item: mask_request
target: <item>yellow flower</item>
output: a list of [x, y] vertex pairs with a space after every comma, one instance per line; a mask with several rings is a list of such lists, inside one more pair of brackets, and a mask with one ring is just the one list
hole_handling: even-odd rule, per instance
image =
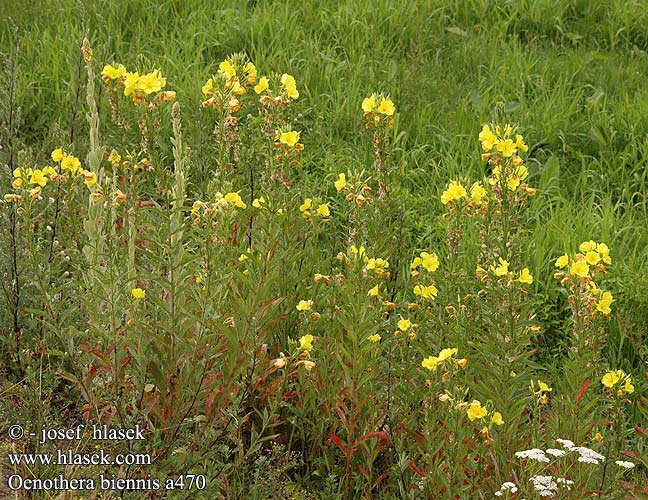
[[292, 148], [298, 142], [300, 137], [300, 133], [295, 131], [285, 132], [281, 133], [279, 139], [280, 143], [284, 144]]
[[317, 212], [320, 216], [327, 217], [330, 215], [330, 211], [328, 205], [326, 204], [322, 204], [318, 206]]
[[248, 83], [252, 84], [256, 83], [257, 74], [257, 70], [255, 65], [251, 62], [247, 62], [243, 68], [243, 72], [247, 75], [247, 79]]
[[448, 359], [456, 354], [457, 354], [458, 350], [457, 348], [445, 348], [440, 351], [438, 358], [438, 364], [440, 364], [447, 359]]
[[437, 255], [433, 253], [431, 254], [427, 252], [423, 252], [420, 254], [421, 260], [421, 265], [429, 272], [433, 272], [437, 270], [439, 265], [439, 260]]
[[625, 373], [621, 370], [617, 370], [615, 371], [610, 371], [603, 376], [601, 383], [606, 387], [611, 388], [615, 385], [622, 379], [625, 377]]
[[467, 415], [470, 420], [473, 421], [476, 419], [481, 419], [487, 415], [487, 410], [483, 407], [482, 407], [480, 401], [474, 400], [470, 404], [467, 410]]
[[597, 264], [600, 260], [600, 256], [596, 250], [590, 250], [592, 251], [588, 251], [585, 255], [585, 260], [588, 264], [593, 266]]
[[514, 142], [510, 139], [506, 139], [498, 142], [497, 146], [497, 150], [505, 157], [511, 157], [516, 151], [516, 147]]
[[458, 200], [466, 196], [466, 190], [459, 182], [455, 181], [451, 181], [448, 186], [448, 188], [442, 195], [441, 200], [443, 204], [447, 204], [448, 202]]
[[302, 311], [311, 310], [312, 307], [314, 303], [313, 300], [300, 300], [296, 307], [297, 311]]
[[591, 240], [590, 241], [584, 242], [580, 244], [579, 249], [581, 252], [585, 253], [589, 251], [596, 250], [597, 248], [597, 244], [595, 241]]
[[374, 297], [378, 297], [380, 296], [379, 291], [379, 285], [376, 285], [368, 291], [367, 295], [370, 296]]
[[395, 107], [393, 102], [389, 99], [383, 99], [380, 103], [378, 107], [377, 112], [388, 116], [392, 116], [393, 115], [395, 111]]
[[367, 270], [373, 270], [376, 274], [380, 276], [384, 273], [385, 269], [389, 267], [389, 263], [385, 259], [379, 258], [371, 258], [366, 261], [366, 266], [365, 266]]
[[241, 262], [245, 261], [246, 260], [249, 258], [247, 255], [243, 253], [238, 257], [238, 261]]
[[493, 271], [494, 272], [496, 276], [502, 276], [507, 275], [509, 271], [508, 267], [509, 265], [508, 261], [505, 260], [500, 257], [499, 256], [499, 261], [500, 265], [494, 268]]
[[269, 88], [269, 82], [268, 78], [266, 76], [262, 77], [261, 77], [257, 85], [254, 86], [254, 91], [258, 94], [259, 94], [265, 91]]
[[556, 267], [561, 268], [561, 269], [566, 267], [567, 266], [569, 262], [569, 258], [567, 254], [564, 254], [556, 260], [555, 265]]
[[241, 197], [238, 193], [230, 192], [230, 193], [225, 194], [224, 199], [228, 204], [232, 204], [237, 207], [243, 209], [247, 208], [247, 205], [243, 202]]
[[400, 319], [397, 323], [398, 328], [402, 331], [405, 332], [410, 328], [411, 328], [412, 324], [410, 320], [408, 319]]
[[124, 96], [128, 96], [132, 94], [136, 91], [138, 87], [138, 83], [140, 76], [138, 72], [128, 72], [123, 76], [125, 76], [124, 83]]
[[488, 151], [492, 150], [497, 143], [497, 136], [493, 133], [488, 125], [484, 124], [481, 131], [479, 135], [479, 140], [484, 151]]
[[515, 145], [517, 149], [524, 152], [528, 151], [528, 146], [524, 143], [524, 139], [522, 135], [517, 134], [516, 137], [516, 141]]
[[365, 247], [361, 245], [358, 249], [355, 245], [351, 245], [350, 250], [353, 254], [359, 257], [361, 257], [365, 256]]
[[38, 169], [36, 169], [31, 174], [29, 183], [32, 184], [37, 184], [42, 187], [44, 187], [47, 183], [47, 179], [44, 174], [42, 170]]
[[62, 148], [58, 148], [51, 152], [51, 159], [56, 162], [60, 162], [63, 159], [64, 155]]
[[598, 302], [596, 307], [597, 311], [601, 312], [606, 315], [609, 315], [611, 312], [611, 304], [613, 300], [612, 292], [607, 291], [603, 292]]
[[422, 297], [426, 299], [431, 299], [437, 296], [438, 290], [434, 285], [425, 286], [419, 285], [415, 285], [413, 289], [414, 294]]
[[500, 412], [494, 412], [491, 418], [491, 422], [496, 425], [500, 426], [504, 424], [504, 422], [502, 416]]
[[337, 192], [339, 192], [343, 190], [347, 183], [346, 181], [346, 177], [344, 173], [340, 173], [338, 176], [338, 181], [337, 179], [334, 183]]
[[381, 340], [381, 336], [379, 334], [369, 335], [368, 339], [370, 342], [375, 343], [379, 342]]
[[4, 201], [8, 203], [10, 202], [23, 200], [21, 199], [23, 198], [19, 195], [9, 193], [4, 195]]
[[96, 184], [97, 180], [97, 175], [93, 172], [88, 171], [84, 171], [83, 174], [84, 180], [84, 184], [85, 182], [86, 186], [90, 187]]
[[137, 89], [148, 95], [149, 94], [160, 91], [166, 84], [166, 78], [163, 77], [158, 69], [153, 72], [143, 75], [138, 79], [137, 84]]
[[528, 268], [524, 268], [521, 272], [520, 274], [519, 281], [522, 283], [528, 284], [532, 284], [533, 282], [533, 278], [531, 274], [530, 273]]
[[292, 99], [296, 99], [299, 97], [299, 93], [296, 87], [296, 82], [293, 76], [284, 73], [281, 77], [281, 83], [288, 97]]
[[274, 360], [274, 361], [273, 365], [277, 368], [283, 368], [286, 364], [287, 363], [285, 355], [283, 352], [280, 352], [280, 357]]
[[299, 209], [302, 213], [307, 211], [307, 210], [311, 209], [312, 205], [312, 199], [308, 198], [306, 198], [303, 203], [303, 204], [300, 205]]
[[229, 80], [236, 76], [236, 69], [229, 60], [223, 60], [219, 65], [219, 73], [222, 74]]
[[146, 295], [146, 291], [140, 288], [133, 288], [131, 291], [132, 296], [137, 300], [143, 299]]
[[313, 335], [309, 334], [303, 336], [299, 338], [300, 345], [300, 349], [307, 351], [312, 351], [313, 347], [312, 343], [314, 339]]
[[205, 97], [209, 97], [209, 95], [213, 89], [213, 79], [209, 78], [206, 83], [202, 86], [201, 90], [203, 94]]
[[551, 392], [553, 389], [545, 383], [539, 380], [538, 381], [539, 392]]
[[611, 264], [611, 259], [609, 255], [609, 250], [608, 246], [604, 243], [599, 243], [596, 248], [596, 249], [600, 256], [602, 261], [606, 264]]
[[438, 360], [439, 359], [434, 356], [430, 356], [428, 357], [423, 359], [421, 363], [421, 366], [429, 370], [434, 370], [438, 364]]
[[625, 381], [624, 386], [624, 390], [625, 392], [630, 394], [634, 392], [634, 387], [631, 382], [631, 377], [628, 377]]
[[261, 198], [255, 198], [252, 203], [252, 205], [253, 207], [258, 209], [262, 207], [263, 203], [264, 205], [266, 201], [264, 197], [259, 197]]
[[475, 204], [479, 205], [482, 203], [482, 199], [486, 196], [486, 192], [482, 185], [478, 182], [475, 182], [472, 187], [470, 193], [472, 199]]
[[371, 96], [363, 99], [361, 107], [362, 107], [363, 112], [367, 113], [371, 113], [376, 105], [376, 101], [374, 96], [373, 95]]
[[588, 275], [589, 267], [586, 262], [581, 260], [573, 263], [570, 268], [570, 274], [577, 276], [582, 278]]
[[74, 176], [78, 170], [81, 166], [79, 159], [77, 157], [70, 155], [63, 157], [61, 164], [61, 168], [64, 170], [69, 170]]
[[[102, 77], [105, 77], [104, 80], [112, 80], [120, 78], [126, 73], [126, 69], [123, 65], [119, 64], [115, 67], [109, 65], [105, 65], [101, 73]], [[59, 161], [58, 159], [53, 161]]]
[[510, 191], [515, 191], [520, 184], [520, 178], [518, 177], [514, 174], [512, 174], [507, 180], [507, 186]]
[[241, 86], [238, 80], [236, 80], [232, 86], [231, 90], [233, 94], [239, 95], [243, 94], [247, 92], [245, 88]]

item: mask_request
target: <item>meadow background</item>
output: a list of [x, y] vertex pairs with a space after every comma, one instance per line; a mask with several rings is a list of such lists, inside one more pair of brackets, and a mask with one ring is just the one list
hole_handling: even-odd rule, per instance
[[[642, 1], [302, 1], [298, 2], [108, 1], [0, 1], [0, 125], [0, 193], [12, 192], [10, 165], [48, 165], [51, 152], [61, 146], [88, 164], [87, 72], [79, 46], [86, 35], [93, 49], [96, 76], [104, 64], [121, 63], [144, 72], [160, 69], [182, 110], [182, 157], [186, 167], [185, 242], [176, 255], [178, 226], [164, 229], [163, 213], [141, 216], [139, 228], [163, 227], [138, 258], [139, 280], [124, 280], [125, 259], [106, 257], [113, 272], [88, 278], [83, 259], [83, 210], [69, 214], [59, 233], [67, 240], [69, 261], [53, 256], [45, 228], [53, 212], [45, 208], [15, 234], [3, 229], [0, 238], [2, 293], [0, 297], [0, 422], [3, 428], [15, 421], [71, 426], [89, 413], [98, 399], [128, 409], [138, 392], [156, 392], [166, 379], [169, 406], [153, 418], [151, 408], [119, 415], [123, 423], [148, 422], [152, 433], [147, 450], [159, 454], [154, 470], [168, 475], [201, 470], [209, 479], [206, 492], [167, 493], [168, 498], [492, 498], [502, 483], [516, 477], [514, 450], [550, 446], [553, 438], [564, 438], [609, 451], [632, 450], [637, 468], [611, 486], [612, 472], [590, 475], [568, 468], [566, 474], [580, 478], [581, 493], [565, 492], [555, 498], [587, 498], [604, 483], [603, 498], [646, 498], [647, 491], [619, 485], [645, 485], [647, 464], [648, 369], [648, 7]], [[437, 451], [421, 448], [421, 434], [436, 443], [450, 432], [431, 416], [424, 430], [415, 428], [417, 406], [424, 407], [426, 371], [420, 372], [418, 394], [400, 372], [394, 378], [407, 381], [392, 406], [371, 416], [365, 406], [381, 407], [393, 394], [382, 391], [399, 364], [420, 371], [421, 358], [455, 346], [470, 368], [457, 383], [468, 399], [496, 402], [497, 393], [471, 388], [471, 381], [489, 384], [488, 363], [505, 354], [503, 344], [478, 345], [484, 326], [448, 328], [443, 309], [457, 298], [441, 289], [456, 275], [435, 279], [440, 290], [438, 320], [419, 318], [418, 348], [394, 345], [384, 357], [359, 346], [369, 334], [392, 336], [398, 319], [407, 316], [411, 287], [406, 281], [412, 259], [422, 251], [438, 252], [444, 270], [448, 231], [440, 196], [452, 179], [483, 180], [489, 173], [480, 158], [479, 133], [484, 123], [514, 123], [527, 142], [528, 184], [538, 190], [524, 211], [520, 255], [534, 277], [529, 302], [541, 331], [530, 340], [537, 357], [517, 371], [527, 374], [511, 394], [521, 399], [503, 418], [519, 426], [500, 437], [494, 429], [490, 455], [464, 443], [443, 466]], [[208, 293], [220, 305], [211, 307], [192, 286], [202, 267], [186, 255], [200, 255], [202, 235], [191, 231], [191, 201], [212, 200], [215, 192], [240, 191], [247, 200], [246, 173], [223, 179], [213, 136], [214, 120], [202, 106], [201, 88], [228, 56], [243, 52], [255, 63], [260, 74], [289, 72], [297, 81], [300, 97], [290, 108], [290, 121], [305, 147], [282, 202], [298, 213], [295, 221], [263, 227], [268, 249], [308, 230], [296, 208], [308, 197], [332, 205], [330, 227], [292, 255], [287, 243], [281, 269], [252, 284], [238, 271], [212, 283]], [[374, 151], [360, 105], [373, 91], [388, 94], [396, 105], [390, 145], [394, 188], [388, 205], [373, 204], [360, 231], [369, 256], [389, 259], [393, 279], [386, 287], [396, 310], [389, 318], [370, 311], [359, 268], [354, 289], [338, 291], [324, 317], [332, 322], [315, 327], [294, 305], [323, 291], [313, 286], [313, 274], [335, 275], [337, 252], [347, 252], [348, 209], [333, 184], [342, 171], [375, 180]], [[570, 321], [565, 290], [553, 279], [555, 259], [589, 240], [607, 243], [614, 261], [604, 286], [614, 294], [613, 313], [603, 325], [605, 343], [592, 371], [587, 418], [577, 412], [576, 397], [585, 380], [567, 378], [577, 370], [568, 364]], [[346, 330], [333, 319], [346, 300], [357, 313], [357, 358], [381, 376], [369, 383], [364, 376], [310, 353], [330, 382], [309, 390], [304, 369], [276, 385], [278, 352], [294, 352], [300, 335], [315, 334], [315, 345]], [[127, 350], [126, 331], [135, 336], [153, 324], [170, 337], [156, 346], [155, 340], [101, 383], [88, 379], [93, 339], [111, 340], [108, 324]], [[230, 398], [214, 385], [206, 393], [204, 373], [176, 372], [188, 391], [170, 396], [169, 370], [199, 352], [197, 364], [214, 345], [228, 345], [208, 365], [223, 376]], [[175, 184], [170, 107], [160, 112], [159, 179], [145, 181], [141, 191], [154, 198]], [[631, 374], [636, 389], [619, 418], [618, 403], [606, 397], [599, 380], [609, 368]], [[127, 133], [110, 135], [110, 112], [97, 75], [101, 141], [108, 150], [135, 145], [136, 126]], [[266, 331], [263, 342], [253, 335], [245, 342], [220, 330], [227, 317], [248, 318], [250, 326]], [[547, 381], [566, 401], [541, 411], [530, 382]], [[162, 348], [172, 336], [191, 337], [191, 321], [215, 336], [190, 342], [169, 357]], [[23, 280], [22, 301], [16, 315], [12, 304], [13, 248]], [[236, 262], [247, 246], [240, 241], [227, 253], [223, 238], [213, 262]], [[468, 250], [456, 263], [457, 288], [475, 274], [468, 264], [475, 255]], [[332, 379], [339, 369], [352, 387], [366, 387], [367, 400], [355, 399]], [[338, 422], [336, 408], [357, 409], [358, 429], [352, 430]], [[459, 479], [449, 471], [475, 455], [475, 469]], [[136, 377], [152, 369], [151, 358], [162, 358], [158, 382]], [[130, 288], [147, 288], [146, 306], [133, 306]], [[464, 228], [462, 246], [479, 246], [479, 232]], [[10, 227], [12, 204], [0, 206], [2, 228]], [[408, 413], [408, 430], [397, 435], [395, 422]], [[457, 424], [454, 443], [474, 433]], [[107, 392], [93, 399], [82, 380]], [[356, 436], [358, 455], [349, 459], [351, 436]], [[101, 312], [92, 309], [101, 300], [112, 305]], [[200, 411], [177, 401], [201, 401]], [[93, 296], [88, 279], [103, 283]], [[20, 323], [20, 347], [16, 346], [15, 320]], [[176, 263], [187, 275], [171, 276]], [[53, 476], [52, 468], [28, 472]]]

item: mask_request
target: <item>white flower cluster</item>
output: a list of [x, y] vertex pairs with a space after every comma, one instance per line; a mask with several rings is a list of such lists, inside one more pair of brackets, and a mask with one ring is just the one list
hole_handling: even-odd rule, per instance
[[575, 447], [571, 450], [578, 452], [580, 456], [577, 460], [580, 462], [589, 463], [597, 465], [601, 463], [599, 462], [605, 461], [605, 457], [591, 449], [584, 447]]
[[560, 485], [562, 485], [568, 489], [566, 490], [571, 490], [571, 486], [575, 483], [573, 481], [563, 478], [555, 478], [552, 476], [544, 476], [536, 475], [538, 476], [533, 476], [529, 479], [533, 484], [535, 490], [539, 492], [540, 496], [552, 497], [556, 493]]
[[550, 463], [550, 459], [546, 456], [544, 450], [536, 448], [533, 449], [525, 450], [524, 451], [516, 452], [515, 455], [517, 458], [522, 458], [536, 460], [540, 462]]
[[509, 491], [509, 489], [511, 493], [516, 493], [518, 490], [517, 486], [514, 483], [510, 482], [504, 482], [501, 486], [500, 490], [496, 492], [495, 491], [495, 496], [499, 496], [499, 497], [503, 496], [503, 493]]
[[614, 463], [621, 467], [625, 468], [630, 469], [635, 467], [635, 464], [631, 462], [618, 460]]

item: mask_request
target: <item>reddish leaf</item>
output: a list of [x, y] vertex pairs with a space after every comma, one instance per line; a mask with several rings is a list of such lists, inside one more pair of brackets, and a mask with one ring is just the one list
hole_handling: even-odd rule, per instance
[[329, 438], [338, 446], [342, 453], [346, 456], [347, 452], [346, 449], [341, 440], [338, 436], [332, 433], [329, 433]]
[[369, 439], [374, 438], [379, 438], [381, 445], [387, 446], [389, 443], [389, 439], [385, 431], [380, 431], [376, 432], [369, 433], [361, 437], [357, 440], [356, 445], [361, 443]]
[[366, 479], [369, 479], [369, 474], [365, 468], [362, 465], [358, 464], [358, 469], [363, 475]]
[[425, 436], [401, 424], [400, 428], [412, 436], [418, 441], [425, 443], [427, 440]]
[[412, 471], [421, 477], [425, 477], [427, 475], [426, 474], [425, 470], [420, 467], [410, 459], [408, 462], [408, 465]]
[[633, 429], [640, 435], [644, 437], [648, 437], [648, 430], [642, 428], [638, 426], [634, 426]]
[[379, 483], [387, 477], [387, 473], [386, 472], [382, 474], [374, 481], [372, 488], [372, 489], [376, 487]]
[[577, 405], [579, 404], [590, 383], [590, 379], [588, 378], [587, 378], [584, 383], [578, 394], [576, 399]]
[[634, 452], [629, 450], [622, 450], [621, 449], [620, 454], [625, 456], [631, 458], [638, 460], [641, 460], [639, 456]]

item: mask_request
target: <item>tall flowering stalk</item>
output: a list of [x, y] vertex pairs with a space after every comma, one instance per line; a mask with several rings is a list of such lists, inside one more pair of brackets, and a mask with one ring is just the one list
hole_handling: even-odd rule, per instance
[[390, 131], [393, 126], [393, 116], [395, 112], [395, 106], [392, 100], [387, 96], [381, 93], [378, 94], [374, 93], [363, 100], [361, 106], [365, 116], [367, 129], [374, 128], [373, 143], [376, 169], [378, 174], [378, 181], [379, 185], [378, 198], [381, 199], [385, 198], [391, 190], [391, 154]]

